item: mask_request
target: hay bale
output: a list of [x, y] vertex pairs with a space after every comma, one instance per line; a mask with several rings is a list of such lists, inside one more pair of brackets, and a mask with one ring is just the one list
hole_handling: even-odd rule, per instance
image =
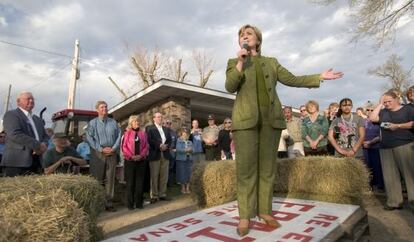
[[[304, 199], [316, 200], [336, 203], [361, 205], [364, 197], [368, 194], [369, 188], [369, 173], [362, 161], [352, 158], [340, 158], [325, 156], [320, 157], [302, 157], [295, 159], [278, 159], [275, 166], [277, 166], [274, 190], [277, 196]], [[237, 199], [235, 168], [235, 161], [218, 161], [216, 162], [210, 162], [205, 165], [199, 165], [194, 168], [191, 184], [193, 192], [193, 197], [196, 201], [199, 207], [209, 207], [218, 205]]]
[[0, 179], [0, 191], [3, 192], [14, 191], [16, 196], [20, 196], [20, 194], [33, 193], [44, 190], [61, 189], [69, 193], [72, 197], [79, 205], [92, 219], [96, 219], [99, 213], [103, 211], [105, 200], [105, 194], [102, 186], [93, 178], [89, 176], [85, 176], [61, 174], [52, 174], [54, 175], [42, 176], [29, 176], [10, 178], [4, 178]]
[[60, 189], [56, 189], [48, 191], [44, 190], [33, 194], [29, 193], [16, 197], [13, 191], [3, 192], [0, 193], [0, 204], [3, 204], [0, 208], [0, 241], [89, 241], [89, 234], [86, 215], [78, 206], [68, 193]]
[[32, 195], [42, 191], [51, 191], [57, 189], [61, 189], [70, 194], [71, 199], [75, 200], [80, 208], [82, 208], [87, 215], [89, 228], [91, 237], [90, 238], [91, 241], [96, 241], [103, 238], [103, 234], [101, 229], [97, 227], [97, 218], [100, 212], [103, 211], [105, 204], [105, 194], [102, 186], [93, 178], [88, 176], [84, 176], [61, 174], [53, 174], [55, 175], [41, 176], [29, 176], [9, 178], [0, 178], [0, 193], [6, 192], [7, 193], [12, 193], [13, 198], [17, 199], [21, 196], [28, 195]]
[[199, 207], [211, 207], [235, 200], [236, 198], [236, 182], [235, 175], [236, 173], [234, 160], [221, 161], [205, 162], [204, 164], [200, 164], [194, 167], [191, 182], [191, 186], [193, 197], [196, 200]]
[[302, 157], [295, 159], [280, 159], [277, 163], [276, 176], [274, 189], [276, 193], [286, 194], [287, 197], [293, 198], [317, 200], [345, 204], [354, 204], [361, 205], [364, 196], [368, 194], [369, 188], [369, 173], [365, 165], [360, 160], [352, 158], [340, 158], [329, 156], [322, 156], [318, 157]]

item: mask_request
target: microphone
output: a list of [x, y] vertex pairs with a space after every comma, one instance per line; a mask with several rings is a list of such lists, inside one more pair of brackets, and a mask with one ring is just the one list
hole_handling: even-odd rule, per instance
[[[243, 42], [242, 47], [242, 48], [247, 50], [248, 52], [250, 49], [250, 47], [249, 47], [247, 42]], [[246, 55], [242, 55], [243, 58], [246, 58], [248, 56]]]

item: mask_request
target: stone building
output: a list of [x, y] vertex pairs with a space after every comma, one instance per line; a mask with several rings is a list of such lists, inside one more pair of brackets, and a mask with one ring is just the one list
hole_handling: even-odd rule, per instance
[[152, 115], [157, 112], [163, 113], [164, 118], [172, 120], [172, 128], [176, 129], [184, 127], [191, 128], [191, 119], [198, 119], [200, 122], [200, 126], [203, 127], [207, 125], [207, 114], [215, 114], [217, 124], [221, 124], [226, 117], [231, 117], [231, 112], [236, 95], [225, 92], [201, 87], [185, 83], [181, 83], [162, 78], [161, 80], [131, 96], [127, 99], [110, 108], [109, 113], [113, 115], [113, 118], [119, 122], [123, 128], [127, 126], [128, 119], [130, 115], [139, 115], [141, 127], [144, 127], [152, 123]]

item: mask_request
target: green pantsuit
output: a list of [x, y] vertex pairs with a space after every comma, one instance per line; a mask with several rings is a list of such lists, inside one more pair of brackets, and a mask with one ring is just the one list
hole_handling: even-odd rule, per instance
[[318, 87], [320, 83], [318, 74], [307, 76], [295, 76], [278, 63], [275, 58], [257, 56], [248, 58], [241, 72], [236, 69], [237, 59], [229, 59], [226, 74], [226, 90], [232, 93], [237, 92], [232, 114], [232, 125], [235, 143], [237, 182], [237, 193], [240, 219], [252, 218], [258, 214], [267, 214], [271, 215], [273, 190], [273, 184], [275, 177], [275, 169], [276, 151], [282, 129], [286, 128], [280, 101], [276, 93], [276, 83], [281, 81], [284, 85], [299, 87]]
[[274, 168], [277, 155], [276, 151], [277, 149], [281, 133], [281, 129], [274, 129], [265, 118], [267, 109], [262, 111], [259, 124], [255, 127], [251, 129], [234, 131], [235, 148], [237, 153], [236, 165], [237, 181], [237, 189], [240, 218], [250, 218], [254, 217], [258, 214], [271, 214], [272, 207], [273, 187], [275, 176]]

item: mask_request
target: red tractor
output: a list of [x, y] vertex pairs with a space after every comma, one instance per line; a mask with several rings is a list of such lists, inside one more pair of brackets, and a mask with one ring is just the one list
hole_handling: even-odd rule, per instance
[[76, 147], [82, 140], [81, 136], [85, 133], [88, 124], [90, 120], [98, 116], [97, 112], [89, 110], [69, 109], [65, 109], [58, 112], [54, 113], [52, 117], [53, 125], [52, 127], [55, 133], [65, 133], [68, 137], [70, 141], [72, 146]]

